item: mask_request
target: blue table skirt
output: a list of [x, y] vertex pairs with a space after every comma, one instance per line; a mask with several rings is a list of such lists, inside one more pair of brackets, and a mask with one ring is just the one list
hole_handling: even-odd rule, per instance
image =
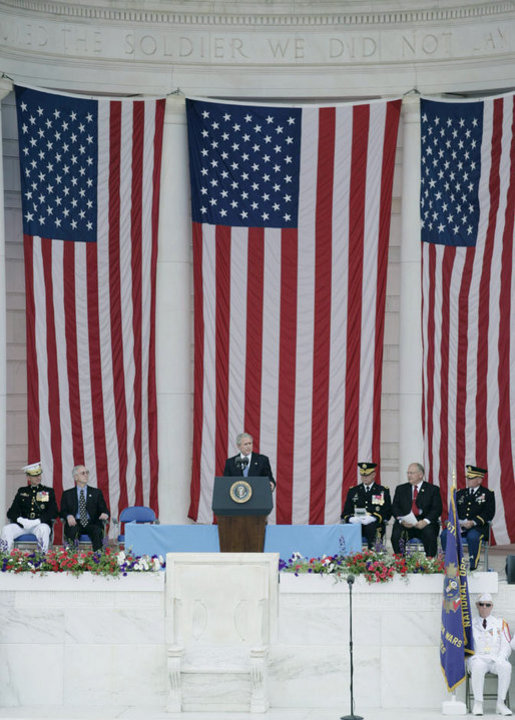
[[[361, 526], [352, 524], [344, 525], [267, 525], [266, 530], [264, 552], [278, 552], [285, 562], [295, 551], [308, 558], [339, 554], [350, 554], [361, 550]], [[217, 525], [148, 525], [128, 523], [125, 526], [125, 547], [137, 555], [164, 555], [168, 552], [220, 552]]]

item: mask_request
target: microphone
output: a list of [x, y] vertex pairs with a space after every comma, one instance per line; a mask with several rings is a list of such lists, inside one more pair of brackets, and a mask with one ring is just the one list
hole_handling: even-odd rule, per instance
[[249, 462], [248, 457], [242, 457], [240, 456], [235, 459], [235, 463], [237, 467], [241, 470], [242, 470], [247, 466]]
[[354, 575], [351, 574], [347, 576], [346, 580], [349, 585], [350, 585], [354, 584], [355, 580], [355, 579]]

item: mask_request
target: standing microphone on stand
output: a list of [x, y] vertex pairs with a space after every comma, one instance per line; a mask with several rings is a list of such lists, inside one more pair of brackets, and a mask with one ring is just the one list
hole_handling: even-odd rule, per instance
[[350, 663], [350, 714], [340, 718], [340, 720], [363, 720], [363, 717], [355, 715], [353, 711], [354, 707], [353, 688], [353, 636], [352, 632], [353, 628], [352, 609], [352, 585], [354, 584], [355, 578], [351, 573], [346, 579], [349, 587], [349, 641]]

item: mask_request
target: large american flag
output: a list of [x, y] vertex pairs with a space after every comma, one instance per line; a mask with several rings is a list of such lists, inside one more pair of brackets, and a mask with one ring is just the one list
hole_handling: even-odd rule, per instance
[[193, 227], [195, 360], [194, 429], [190, 518], [210, 523], [213, 477], [222, 473], [226, 457], [235, 454], [234, 436], [243, 429], [254, 436], [256, 450], [269, 456], [278, 483], [272, 520], [281, 523], [329, 523], [338, 521], [347, 488], [356, 483], [356, 461], [380, 459], [380, 409], [386, 275], [394, 163], [400, 107], [400, 100], [328, 107], [242, 104], [187, 100]]
[[72, 485], [71, 470], [75, 464], [86, 464], [91, 472], [91, 483], [101, 488], [114, 516], [126, 505], [149, 504], [157, 511], [157, 423], [155, 377], [155, 287], [158, 215], [164, 100], [125, 100], [99, 99], [50, 93], [18, 86], [16, 90], [21, 178], [26, 290], [28, 407], [28, 462], [41, 460], [46, 481], [53, 485], [59, 499], [61, 490]]
[[445, 507], [448, 488], [448, 479], [455, 467], [459, 487], [464, 487], [465, 464], [488, 468], [487, 486], [495, 492], [497, 509], [493, 524], [495, 539], [499, 543], [515, 542], [514, 422], [515, 418], [515, 332], [513, 258], [515, 201], [515, 98], [511, 94], [479, 101], [446, 102], [421, 99], [421, 192], [423, 313], [422, 317], [424, 370], [423, 416], [428, 479], [440, 485]]

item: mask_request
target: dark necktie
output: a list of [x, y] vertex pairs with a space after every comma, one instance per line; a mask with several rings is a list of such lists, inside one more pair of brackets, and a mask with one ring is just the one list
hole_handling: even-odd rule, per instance
[[88, 522], [88, 517], [86, 507], [86, 502], [85, 497], [84, 490], [83, 487], [80, 491], [79, 504], [79, 516], [80, 522], [83, 527], [87, 526]]
[[418, 488], [414, 485], [413, 492], [412, 507], [412, 511], [416, 517], [418, 515], [419, 511], [416, 501], [418, 493]]
[[485, 617], [483, 620], [483, 628], [486, 629], [487, 625], [487, 621]]

